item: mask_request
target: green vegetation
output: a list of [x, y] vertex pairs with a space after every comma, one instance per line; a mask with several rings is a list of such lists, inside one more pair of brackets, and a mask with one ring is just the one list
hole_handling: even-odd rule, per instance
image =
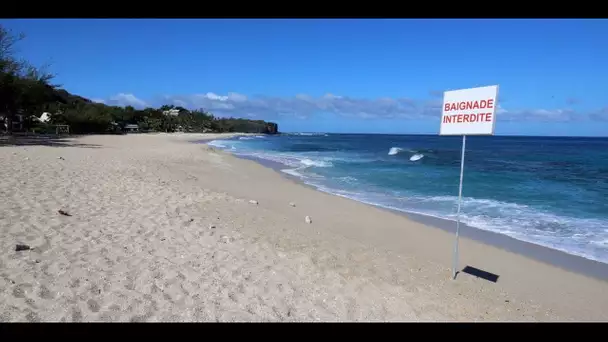
[[[16, 35], [0, 25], [0, 131], [5, 129], [8, 134], [18, 131], [24, 131], [46, 133], [54, 133], [56, 125], [69, 125], [71, 133], [81, 134], [90, 133], [123, 133], [127, 125], [137, 124], [140, 131], [173, 132], [177, 131], [194, 132], [236, 132], [270, 134], [278, 133], [277, 124], [260, 120], [253, 120], [233, 118], [219, 118], [204, 110], [189, 110], [182, 107], [167, 105], [157, 108], [136, 109], [130, 106], [123, 107], [106, 105], [72, 94], [51, 83], [54, 75], [32, 65], [26, 61], [17, 59], [14, 50], [16, 44], [25, 37]], [[45, 112], [51, 113], [49, 121], [45, 123], [37, 120]]]

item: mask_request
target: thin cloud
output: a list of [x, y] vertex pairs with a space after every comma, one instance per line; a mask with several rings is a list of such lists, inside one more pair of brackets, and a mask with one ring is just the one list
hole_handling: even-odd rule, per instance
[[428, 92], [431, 97], [438, 98], [442, 98], [444, 94], [444, 92], [442, 91], [436, 90], [432, 90]]
[[[368, 119], [429, 119], [438, 120], [441, 112], [442, 99], [437, 97], [425, 100], [419, 100], [408, 98], [378, 98], [374, 99], [356, 98], [331, 94], [315, 97], [303, 93], [292, 97], [257, 96], [251, 97], [233, 92], [224, 95], [211, 92], [201, 94], [187, 95], [165, 95], [148, 102], [138, 98], [134, 95], [122, 93], [112, 97], [104, 103], [124, 106], [129, 105], [138, 108], [152, 105], [159, 106], [165, 104], [171, 104], [191, 109], [203, 109], [221, 117], [233, 116], [263, 119], [292, 118], [306, 119], [315, 115], [332, 114], [345, 118]], [[586, 120], [605, 121], [608, 116], [607, 109], [586, 113], [581, 113], [571, 109], [525, 109], [505, 108], [499, 104], [497, 111], [497, 120], [504, 121], [565, 122]]]
[[593, 121], [595, 121], [608, 122], [608, 107], [605, 107], [603, 108], [591, 113], [590, 116]]
[[502, 114], [497, 110], [497, 116], [498, 120], [524, 122], [560, 122], [579, 121], [586, 118], [574, 111], [569, 109], [555, 109], [551, 110], [543, 109], [534, 109], [532, 110], [504, 110]]
[[569, 105], [576, 105], [581, 103], [581, 100], [577, 98], [571, 97], [566, 99], [566, 104]]
[[120, 93], [114, 96], [109, 99], [101, 102], [109, 105], [118, 106], [131, 106], [135, 108], [141, 109], [148, 106], [147, 102], [140, 99], [135, 96], [136, 95], [125, 93]]

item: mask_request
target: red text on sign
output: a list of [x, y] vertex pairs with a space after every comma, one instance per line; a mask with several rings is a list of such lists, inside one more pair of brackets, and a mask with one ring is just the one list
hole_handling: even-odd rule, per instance
[[486, 122], [492, 122], [492, 113], [476, 113], [474, 114], [459, 114], [447, 115], [443, 116], [443, 123], [463, 123]]
[[459, 102], [445, 103], [444, 108], [445, 112], [451, 111], [462, 110], [483, 109], [487, 108], [489, 109], [493, 108], [494, 99], [488, 99], [486, 100], [465, 101]]

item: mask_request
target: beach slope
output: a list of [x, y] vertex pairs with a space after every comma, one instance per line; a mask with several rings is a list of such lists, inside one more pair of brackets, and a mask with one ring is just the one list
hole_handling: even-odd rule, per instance
[[[252, 161], [243, 160], [193, 141], [226, 137], [212, 134], [144, 134], [117, 136], [92, 136], [0, 146], [0, 197], [0, 321], [387, 321], [606, 320], [608, 316], [608, 283], [465, 238], [461, 240], [461, 266], [469, 265], [500, 275], [496, 283], [461, 273], [456, 280], [449, 279], [453, 236], [443, 230], [423, 225], [400, 215], [311, 189], [296, 183]], [[32, 249], [16, 251], [16, 245], [26, 245]]]

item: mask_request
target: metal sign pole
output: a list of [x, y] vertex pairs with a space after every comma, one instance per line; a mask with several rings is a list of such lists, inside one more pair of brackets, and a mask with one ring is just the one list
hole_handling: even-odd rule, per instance
[[463, 175], [464, 165], [464, 161], [466, 142], [466, 135], [463, 135], [461, 157], [460, 178], [459, 189], [458, 202], [457, 215], [456, 234], [454, 246], [453, 259], [453, 279], [455, 279], [457, 271], [458, 263], [458, 258], [459, 236], [460, 216], [462, 197]]

